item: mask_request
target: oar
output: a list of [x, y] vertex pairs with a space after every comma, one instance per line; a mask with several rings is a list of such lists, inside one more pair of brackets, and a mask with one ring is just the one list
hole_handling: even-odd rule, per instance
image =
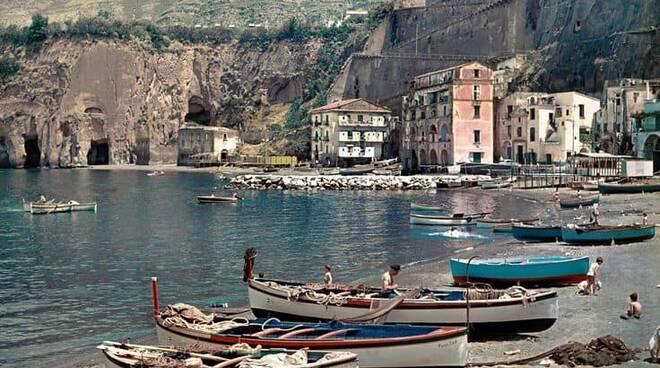
[[[124, 347], [122, 346], [133, 348], [166, 352], [178, 353], [183, 351], [180, 350], [169, 348], [150, 346], [131, 344], [125, 344], [114, 342], [109, 341], [105, 341], [98, 347], [100, 348], [104, 345], [108, 345], [116, 347]], [[212, 355], [206, 354], [202, 354], [190, 352], [185, 352], [191, 356], [196, 357], [203, 359], [218, 361], [223, 362], [229, 361], [230, 359]], [[246, 358], [251, 355], [247, 355], [240, 358]]]

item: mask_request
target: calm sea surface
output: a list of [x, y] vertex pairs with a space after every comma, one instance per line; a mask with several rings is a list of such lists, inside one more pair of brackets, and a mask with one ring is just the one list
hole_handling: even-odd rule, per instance
[[[256, 271], [271, 277], [321, 281], [325, 263], [334, 264], [335, 281], [344, 282], [383, 272], [389, 263], [414, 264], [447, 257], [455, 249], [497, 241], [492, 234], [473, 230], [459, 238], [447, 238], [442, 228], [413, 228], [407, 223], [410, 201], [441, 204], [454, 212], [473, 212], [497, 211], [501, 216], [514, 216], [518, 212], [516, 203], [500, 203], [480, 191], [424, 193], [348, 192], [241, 192], [246, 199], [240, 204], [197, 204], [195, 195], [212, 193], [221, 184], [212, 174], [170, 173], [160, 177], [147, 177], [143, 172], [131, 171], [55, 170], [0, 170], [0, 365], [13, 366], [21, 365], [43, 366], [49, 363], [62, 363], [74, 356], [89, 352], [101, 341], [130, 337], [134, 339], [155, 333], [151, 318], [150, 276], [159, 276], [161, 303], [185, 302], [202, 306], [225, 301], [235, 306], [246, 302], [246, 289], [242, 281], [242, 254], [247, 247], [257, 247]], [[34, 200], [39, 193], [62, 200], [98, 201], [99, 211], [35, 216], [22, 212], [21, 200]]]

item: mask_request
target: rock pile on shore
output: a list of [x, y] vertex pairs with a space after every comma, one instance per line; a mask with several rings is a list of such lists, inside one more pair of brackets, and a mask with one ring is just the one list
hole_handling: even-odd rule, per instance
[[[453, 176], [378, 176], [374, 175], [364, 176], [287, 176], [265, 175], [241, 175], [233, 178], [230, 183], [226, 185], [224, 189], [285, 190], [413, 190], [434, 189], [449, 181], [460, 182], [460, 178]], [[470, 177], [475, 182], [479, 177]]]

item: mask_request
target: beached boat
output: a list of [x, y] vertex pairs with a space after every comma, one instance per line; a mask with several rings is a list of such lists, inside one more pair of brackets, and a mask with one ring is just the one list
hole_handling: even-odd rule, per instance
[[590, 181], [582, 182], [578, 181], [574, 181], [569, 183], [569, 187], [576, 190], [595, 191], [599, 190], [598, 189], [598, 182], [596, 181]]
[[504, 226], [508, 225], [510, 227], [516, 223], [520, 223], [531, 224], [539, 221], [539, 218], [519, 219], [512, 218], [512, 219], [487, 218], [486, 218], [482, 218], [477, 220], [477, 228], [495, 228], [500, 226]]
[[519, 240], [530, 241], [554, 241], [561, 240], [562, 238], [561, 226], [557, 225], [537, 225], [515, 224], [512, 227], [511, 232], [514, 237]]
[[527, 284], [531, 285], [550, 284], [576, 284], [585, 279], [590, 264], [589, 257], [574, 257], [555, 256], [551, 257], [509, 258], [488, 259], [484, 260], [474, 259], [468, 265], [469, 259], [450, 259], [450, 265], [454, 282], [462, 286], [468, 282], [483, 282], [500, 285]]
[[383, 308], [391, 308], [379, 321], [388, 324], [420, 324], [450, 326], [465, 325], [468, 316], [467, 307], [469, 303], [469, 318], [471, 326], [476, 334], [510, 334], [520, 332], [532, 332], [545, 330], [554, 324], [557, 318], [557, 308], [558, 294], [553, 291], [530, 291], [522, 292], [502, 290], [471, 290], [467, 292], [463, 290], [443, 291], [424, 290], [413, 296], [396, 300], [379, 297], [379, 288], [364, 288], [328, 290], [321, 285], [317, 287], [300, 283], [261, 279], [248, 279], [248, 294], [250, 306], [254, 314], [260, 317], [277, 317], [292, 320], [340, 320], [355, 319]]
[[338, 175], [340, 174], [340, 170], [338, 168], [332, 169], [332, 168], [330, 169], [323, 169], [319, 170], [319, 175]]
[[486, 214], [472, 214], [468, 215], [464, 214], [454, 214], [451, 216], [438, 216], [417, 214], [411, 213], [410, 216], [410, 223], [417, 225], [439, 225], [446, 226], [459, 225], [463, 226], [470, 225], [476, 225], [477, 219], [482, 218]]
[[648, 182], [636, 183], [598, 183], [598, 191], [602, 194], [615, 194], [638, 193], [645, 193], [656, 192], [660, 191], [660, 180], [653, 180]]
[[287, 350], [279, 349], [273, 350], [247, 347], [243, 346], [235, 346], [216, 351], [201, 353], [173, 348], [139, 345], [106, 341], [96, 347], [102, 350], [106, 360], [105, 368], [167, 367], [185, 367], [206, 368], [217, 367], [218, 363], [224, 368], [231, 368], [264, 367], [268, 363], [279, 363], [279, 368], [358, 368], [358, 358], [356, 354], [347, 352], [321, 352], [302, 350]]
[[154, 315], [159, 343], [168, 346], [179, 346], [194, 345], [209, 349], [218, 349], [240, 343], [270, 349], [309, 349], [313, 351], [342, 352], [358, 354], [360, 367], [420, 367], [465, 366], [467, 362], [467, 329], [462, 327], [449, 327], [398, 325], [392, 326], [337, 322], [323, 323], [284, 322], [274, 318], [253, 320], [220, 318], [213, 315], [206, 315], [192, 306], [181, 304], [167, 306], [162, 312], [158, 309], [157, 286], [154, 286]]
[[567, 198], [560, 198], [560, 208], [575, 208], [589, 206], [599, 203], [599, 195], [592, 196], [583, 197]]
[[372, 165], [356, 165], [356, 166], [348, 168], [342, 168], [338, 171], [340, 171], [340, 175], [348, 176], [353, 175], [362, 175], [370, 173], [374, 171], [375, 167]]
[[642, 241], [650, 239], [655, 236], [655, 224], [645, 225], [637, 224], [612, 226], [591, 224], [585, 225], [577, 225], [572, 224], [561, 227], [561, 231], [563, 240], [568, 243], [583, 244], [609, 244], [614, 243], [618, 244]]
[[210, 203], [227, 202], [231, 203], [236, 202], [241, 199], [239, 197], [231, 196], [232, 197], [222, 196], [208, 195], [210, 196], [197, 196], [197, 199], [199, 203]]

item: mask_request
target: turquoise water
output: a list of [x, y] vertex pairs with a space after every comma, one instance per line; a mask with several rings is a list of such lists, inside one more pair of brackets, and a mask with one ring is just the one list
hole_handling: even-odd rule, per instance
[[[410, 200], [445, 205], [459, 213], [495, 211], [513, 217], [515, 204], [499, 203], [481, 192], [397, 193], [375, 192], [241, 192], [245, 200], [239, 204], [197, 204], [195, 195], [212, 193], [220, 183], [211, 174], [169, 173], [160, 177], [147, 177], [143, 172], [131, 171], [55, 170], [0, 170], [0, 365], [16, 366], [20, 364], [38, 366], [65, 361], [90, 351], [102, 340], [142, 337], [153, 334], [149, 278], [159, 276], [161, 303], [184, 302], [204, 306], [217, 301], [238, 305], [246, 303], [246, 289], [242, 281], [242, 254], [247, 247], [257, 247], [256, 271], [277, 278], [321, 280], [325, 263], [333, 264], [335, 281], [343, 282], [382, 273], [389, 263], [413, 264], [446, 257], [452, 250], [494, 241], [490, 233], [466, 231], [453, 238], [446, 237], [442, 228], [411, 227], [408, 222]], [[34, 199], [39, 193], [64, 200], [98, 201], [99, 211], [34, 216], [21, 211], [21, 199]]]

